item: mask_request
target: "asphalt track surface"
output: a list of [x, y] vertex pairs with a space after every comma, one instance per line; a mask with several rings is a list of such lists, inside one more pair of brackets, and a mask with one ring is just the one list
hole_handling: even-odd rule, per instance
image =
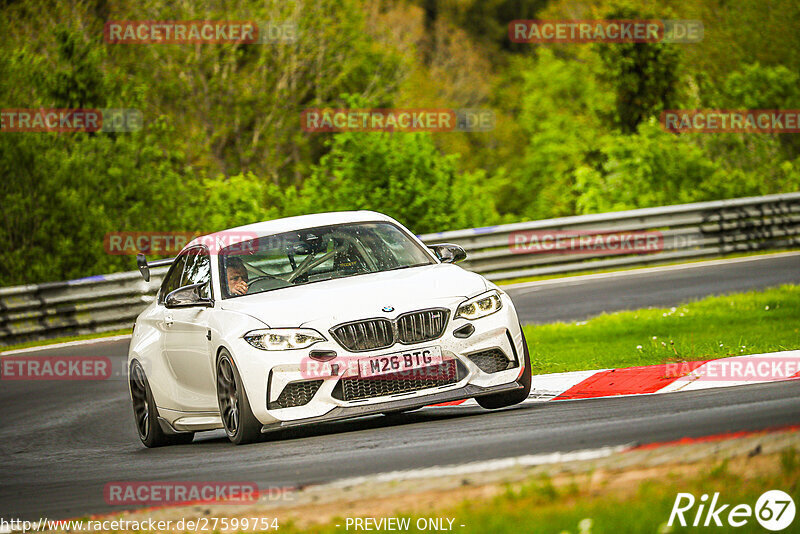
[[[0, 518], [59, 519], [130, 508], [110, 506], [104, 501], [103, 488], [108, 482], [160, 480], [239, 481], [256, 482], [261, 489], [294, 487], [383, 472], [461, 463], [521, 455], [663, 441], [800, 424], [800, 381], [764, 384], [659, 395], [526, 404], [493, 413], [474, 406], [428, 409], [389, 418], [376, 416], [289, 430], [272, 435], [268, 442], [238, 447], [229, 443], [221, 431], [196, 435], [193, 444], [148, 450], [140, 444], [133, 423], [126, 382], [119, 375], [103, 381], [3, 381], [0, 385]], [[524, 323], [582, 319], [606, 311], [653, 306], [669, 306], [691, 298], [800, 282], [800, 255], [718, 265], [521, 287], [510, 290]], [[116, 369], [124, 369], [128, 341], [113, 341], [80, 346], [42, 349], [36, 355], [110, 356]]]

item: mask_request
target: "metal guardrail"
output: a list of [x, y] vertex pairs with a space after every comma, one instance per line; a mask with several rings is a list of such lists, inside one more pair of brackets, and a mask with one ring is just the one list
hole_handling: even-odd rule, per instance
[[[483, 274], [493, 281], [602, 269], [648, 265], [717, 256], [738, 252], [800, 247], [800, 192], [568, 217], [422, 235], [421, 239], [428, 244], [447, 242], [459, 244], [468, 252], [468, 258], [459, 265]], [[153, 299], [167, 268], [151, 269], [151, 281], [145, 283], [138, 271], [102, 275], [70, 281], [0, 288], [0, 346], [28, 340], [102, 332], [129, 328], [140, 311]], [[513, 245], [517, 235], [534, 232], [544, 235], [557, 231], [562, 235], [573, 233], [587, 237], [633, 232], [660, 232], [659, 250], [654, 253], [622, 253], [612, 250], [588, 253], [515, 253]]]
[[[590, 270], [644, 265], [717, 256], [740, 252], [800, 247], [800, 192], [631, 210], [560, 218], [473, 229], [437, 233], [420, 236], [426, 243], [451, 242], [461, 245], [469, 255], [461, 265], [468, 269], [484, 274], [488, 279], [496, 281]], [[565, 233], [574, 232], [589, 237], [614, 233], [656, 231], [662, 236], [663, 247], [656, 253], [619, 254], [614, 252], [590, 254], [514, 254], [511, 245], [516, 233], [557, 231]]]
[[130, 328], [140, 312], [152, 300], [168, 268], [152, 269], [150, 283], [144, 281], [138, 271], [109, 274], [68, 281], [0, 288], [0, 346], [24, 341], [71, 335], [91, 334]]

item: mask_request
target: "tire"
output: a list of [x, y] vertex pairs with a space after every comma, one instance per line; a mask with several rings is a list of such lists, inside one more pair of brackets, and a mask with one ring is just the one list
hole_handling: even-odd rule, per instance
[[498, 409], [518, 404], [525, 400], [530, 394], [532, 380], [530, 358], [526, 339], [523, 332], [523, 360], [524, 366], [520, 382], [523, 387], [513, 391], [477, 397], [476, 400], [480, 406], [486, 409]]
[[237, 445], [257, 442], [262, 439], [261, 429], [262, 425], [253, 414], [238, 370], [230, 354], [226, 349], [222, 349], [218, 357], [216, 369], [217, 397], [221, 417], [225, 431], [230, 441]]
[[151, 448], [169, 445], [187, 444], [192, 442], [194, 436], [193, 432], [174, 434], [166, 434], [162, 429], [158, 421], [159, 414], [145, 373], [139, 361], [133, 361], [130, 368], [129, 381], [135, 425], [140, 439], [146, 447]]

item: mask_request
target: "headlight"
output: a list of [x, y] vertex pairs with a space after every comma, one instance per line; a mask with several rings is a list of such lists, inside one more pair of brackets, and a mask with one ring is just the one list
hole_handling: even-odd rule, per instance
[[469, 320], [473, 320], [493, 314], [502, 309], [502, 300], [498, 291], [494, 290], [468, 300], [460, 305], [456, 313], [456, 318], [464, 318]]
[[254, 330], [249, 332], [242, 337], [251, 345], [259, 349], [266, 350], [285, 350], [300, 349], [308, 347], [318, 342], [327, 340], [320, 333], [313, 329], [295, 328], [285, 328], [281, 329], [264, 329]]

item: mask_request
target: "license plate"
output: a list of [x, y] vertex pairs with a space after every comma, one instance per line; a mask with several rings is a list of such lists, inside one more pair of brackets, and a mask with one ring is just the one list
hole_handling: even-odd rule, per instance
[[443, 363], [442, 352], [440, 347], [436, 346], [411, 350], [385, 355], [359, 359], [359, 372], [361, 377], [365, 378], [389, 374], [400, 373], [429, 366], [438, 365]]

